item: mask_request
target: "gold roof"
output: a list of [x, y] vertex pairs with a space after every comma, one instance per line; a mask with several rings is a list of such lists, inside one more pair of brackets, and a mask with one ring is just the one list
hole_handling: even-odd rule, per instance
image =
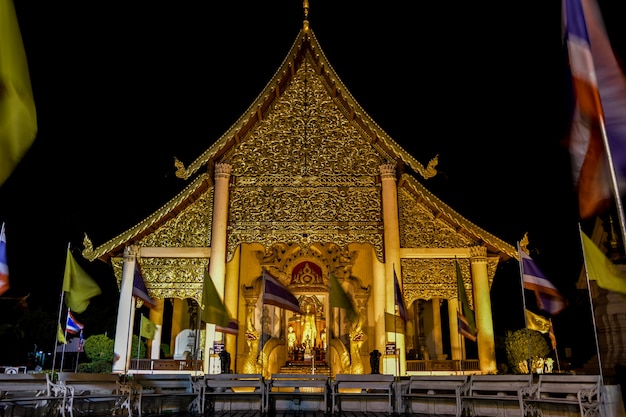
[[[259, 136], [259, 131], [277, 109], [284, 106], [285, 97], [291, 86], [302, 82], [303, 74], [298, 70], [304, 65], [308, 66], [307, 74], [314, 74], [316, 84], [322, 87], [330, 101], [337, 118], [342, 118], [342, 127], [358, 133], [360, 141], [379, 157], [381, 163], [393, 163], [402, 165], [399, 172], [404, 172], [406, 168], [425, 179], [436, 176], [437, 155], [424, 166], [394, 141], [365, 111], [355, 100], [327, 60], [306, 19], [288, 54], [272, 78], [249, 107], [229, 129], [195, 160], [186, 167], [181, 161], [175, 160], [177, 177], [191, 181], [181, 192], [152, 214], [127, 231], [94, 248], [90, 239], [85, 234], [83, 256], [90, 260], [98, 259], [108, 262], [110, 258], [121, 255], [125, 246], [138, 243], [170, 221], [213, 188], [212, 174], [216, 163], [228, 162], [237, 157], [238, 148], [246, 141]], [[412, 176], [403, 173], [398, 185], [416, 196], [416, 200], [428, 206], [437, 216], [448, 220], [457, 233], [461, 233], [477, 245], [486, 245], [489, 255], [498, 257], [502, 260], [517, 256], [513, 247], [476, 226], [461, 216], [427, 190]], [[205, 238], [200, 244], [208, 246], [209, 239]], [[210, 219], [206, 223], [210, 228]], [[304, 182], [311, 182], [309, 177]]]

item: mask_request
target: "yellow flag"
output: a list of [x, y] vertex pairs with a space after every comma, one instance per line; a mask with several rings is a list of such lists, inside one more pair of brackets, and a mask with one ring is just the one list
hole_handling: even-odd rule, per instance
[[58, 343], [65, 344], [67, 344], [67, 340], [66, 339], [62, 328], [59, 322], [58, 324], [58, 328], [57, 335]]
[[604, 254], [588, 236], [581, 231], [581, 235], [585, 265], [587, 272], [588, 280], [596, 280], [599, 287], [624, 294], [626, 294], [626, 274], [617, 268]]
[[76, 261], [68, 247], [67, 251], [63, 285], [65, 303], [70, 310], [77, 313], [81, 313], [86, 310], [92, 297], [101, 294], [101, 290], [98, 285]]
[[526, 309], [525, 311], [527, 328], [529, 329], [538, 331], [542, 333], [548, 333], [551, 327], [550, 320], [540, 315], [534, 313]]
[[405, 324], [401, 317], [397, 315], [389, 313], [385, 313], [385, 331], [392, 333], [405, 334]]
[[141, 322], [141, 327], [140, 336], [148, 339], [152, 340], [155, 338], [156, 330], [156, 325], [146, 317], [142, 315]]
[[206, 323], [215, 324], [223, 328], [228, 327], [230, 321], [230, 317], [209, 274], [207, 268], [204, 269], [204, 281], [202, 301], [202, 308], [201, 319]]
[[0, 0], [0, 186], [4, 183], [33, 143], [37, 132], [36, 110], [30, 80], [26, 56], [14, 6], [12, 0]]

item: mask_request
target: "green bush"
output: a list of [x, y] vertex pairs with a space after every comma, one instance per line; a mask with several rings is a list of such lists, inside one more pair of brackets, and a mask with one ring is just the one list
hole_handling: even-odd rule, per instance
[[93, 335], [87, 338], [84, 343], [84, 351], [87, 357], [93, 362], [99, 362], [103, 361], [113, 363], [114, 353], [114, 340], [105, 335], [99, 334], [101, 335]]
[[[112, 371], [112, 366], [114, 358], [114, 340], [104, 335], [93, 335], [86, 339], [84, 345], [84, 350], [87, 357], [91, 362], [79, 364], [79, 372], [102, 373], [108, 373]], [[145, 358], [147, 349], [145, 343], [140, 340], [138, 336], [133, 335], [132, 342], [131, 358], [135, 359], [140, 358]]]
[[79, 372], [90, 373], [112, 373], [112, 363], [107, 361], [97, 361], [95, 362], [87, 363], [83, 363], [79, 364], [78, 369]]
[[516, 374], [525, 374], [529, 373], [529, 364], [533, 370], [537, 367], [533, 364], [537, 364], [540, 359], [546, 359], [552, 351], [544, 335], [540, 332], [524, 328], [512, 332], [508, 332], [505, 340], [507, 357], [510, 369]]
[[[133, 334], [132, 339], [131, 358], [136, 359], [146, 358], [147, 348], [146, 344], [142, 341], [140, 341], [139, 337]], [[139, 348], [138, 350], [138, 346], [139, 344]]]

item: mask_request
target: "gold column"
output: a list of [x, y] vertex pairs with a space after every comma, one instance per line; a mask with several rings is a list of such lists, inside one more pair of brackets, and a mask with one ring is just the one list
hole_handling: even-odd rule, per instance
[[[227, 237], [227, 226], [229, 207], [229, 182], [232, 165], [224, 163], [219, 163], [215, 165], [214, 172], [215, 180], [213, 206], [213, 214], [211, 234], [211, 253], [209, 265], [209, 274], [220, 296], [224, 301], [226, 259]], [[204, 364], [204, 372], [209, 374], [209, 362], [211, 349], [216, 337], [222, 337], [214, 333], [215, 324], [207, 324], [206, 328]]]
[[[239, 323], [238, 316], [239, 285], [240, 265], [240, 261], [243, 249], [241, 245], [237, 250], [236, 250], [232, 260], [226, 266], [226, 278], [224, 296], [224, 303], [227, 310], [231, 317]], [[231, 367], [235, 370], [237, 351], [237, 335], [225, 334], [225, 349], [231, 356]], [[240, 334], [244, 334], [244, 326], [240, 324]]]
[[164, 299], [157, 299], [153, 298], [154, 303], [154, 307], [150, 309], [149, 318], [157, 327], [158, 331], [156, 332], [154, 340], [149, 340], [148, 342], [149, 349], [151, 349], [150, 358], [153, 359], [160, 359], [160, 347], [162, 338], [162, 334], [160, 330], [162, 329], [163, 320], [164, 304]]
[[442, 328], [441, 319], [441, 299], [436, 297], [431, 300], [432, 314], [433, 320], [432, 339], [434, 350], [433, 359], [438, 360], [443, 360]]
[[[386, 338], [385, 313], [385, 292], [382, 290], [371, 291], [373, 306], [373, 316], [375, 329], [374, 340], [374, 349], [376, 349], [380, 352], [385, 352]], [[378, 261], [377, 257], [373, 254], [373, 271], [374, 277], [385, 277], [385, 265]]]
[[482, 373], [494, 373], [498, 370], [495, 358], [495, 344], [488, 275], [487, 268], [487, 263], [486, 248], [481, 246], [475, 246], [470, 248], [470, 263], [473, 287], [474, 307], [476, 319], [478, 352], [480, 369]]
[[[393, 280], [394, 268], [398, 277], [400, 287], [402, 290], [402, 278], [400, 260], [400, 241], [397, 188], [396, 179], [396, 165], [392, 163], [380, 165], [382, 192], [382, 204], [384, 235], [385, 277], [376, 276], [374, 280], [374, 285], [375, 291], [384, 291], [386, 303], [385, 311], [395, 315], [394, 278]], [[405, 335], [397, 333], [388, 333], [389, 340], [395, 340], [396, 347], [400, 351], [399, 371], [395, 368], [393, 374], [406, 375], [406, 364]], [[376, 312], [376, 316], [384, 316], [384, 312]], [[391, 369], [384, 372], [391, 373]]]
[[187, 326], [183, 324], [186, 312], [186, 304], [185, 300], [177, 299], [173, 299], [172, 320], [171, 331], [170, 348], [170, 352], [174, 355], [176, 351], [176, 338], [180, 332], [186, 328]]
[[448, 315], [449, 329], [451, 349], [451, 360], [459, 360], [463, 359], [460, 339], [461, 337], [458, 330], [458, 324], [457, 311], [459, 307], [458, 298], [454, 298], [448, 299]]

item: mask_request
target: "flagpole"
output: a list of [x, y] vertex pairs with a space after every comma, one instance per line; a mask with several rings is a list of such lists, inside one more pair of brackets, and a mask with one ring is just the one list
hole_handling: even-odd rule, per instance
[[529, 373], [533, 374], [532, 373], [532, 356], [530, 350], [530, 339], [528, 331], [528, 322], [526, 314], [526, 302], [524, 286], [523, 273], [523, 260], [521, 256], [521, 249], [519, 240], [517, 243], [517, 247], [518, 253], [520, 257], [519, 262], [519, 271], [521, 291], [523, 303], [523, 307], [524, 327], [526, 331], [526, 336], [527, 340], [528, 350]]
[[75, 373], [76, 373], [78, 369], [80, 352], [82, 339], [82, 335], [83, 331], [81, 329], [79, 338], [80, 337], [78, 346], [76, 354], [76, 360], [75, 369]]
[[66, 343], [63, 344], [62, 354], [60, 367], [60, 371], [62, 371], [64, 363], [64, 357], [66, 352], [67, 338], [67, 317], [69, 317], [69, 312], [70, 310], [68, 306], [67, 313], [68, 314], [66, 317], [66, 325], [64, 331], [64, 338]]
[[261, 325], [260, 336], [261, 340], [260, 349], [258, 353], [261, 357], [261, 374], [264, 370], [264, 357], [263, 352], [265, 341], [263, 333], [264, 329], [265, 311], [265, 298], [266, 272], [264, 267], [262, 273], [262, 287], [261, 310]]
[[616, 205], [621, 234], [622, 234], [622, 242], [626, 243], [626, 221], [622, 202], [620, 194], [618, 180], [615, 172], [615, 168], [612, 156], [604, 119], [604, 112], [599, 94], [594, 94], [594, 98], [598, 107], [601, 116], [599, 119], [602, 139], [606, 152], [607, 162], [609, 166], [609, 171], [613, 195]]
[[331, 378], [333, 374], [332, 371], [332, 362], [331, 347], [333, 339], [334, 329], [334, 316], [335, 318], [334, 308], [330, 304], [330, 293], [329, 295], [328, 304], [329, 318], [330, 328], [327, 324], [327, 347], [325, 353], [325, 359], [329, 367], [329, 375]]
[[143, 321], [144, 317], [143, 313], [141, 313], [140, 326], [140, 330], [138, 338], [137, 355], [136, 364], [137, 362], [137, 369], [139, 369], [139, 359], [140, 355], [141, 337], [141, 333], [143, 329]]
[[59, 339], [58, 338], [58, 326], [60, 325], [62, 312], [62, 308], [64, 297], [64, 292], [62, 288], [61, 292], [60, 299], [59, 311], [57, 323], [57, 328], [55, 332], [55, 341], [54, 345], [53, 354], [52, 373], [54, 374], [56, 363], [56, 351]]
[[[193, 367], [195, 372], [199, 370], [196, 368], [198, 359], [200, 336], [200, 328], [202, 324], [202, 316], [203, 308], [202, 297], [198, 303], [198, 311], [196, 323], [196, 337], [194, 343], [194, 350], [193, 357], [195, 362]], [[204, 294], [204, 285], [206, 284], [203, 278], [203, 283], [202, 290], [201, 294]]]
[[[56, 351], [58, 343], [58, 327], [56, 332], [55, 330], [55, 342], [53, 352], [53, 357], [52, 372], [54, 376], [54, 374], [56, 363]], [[62, 309], [64, 298], [63, 283], [62, 286], [60, 298], [59, 310], [58, 317], [57, 326], [59, 326], [61, 321]], [[69, 241], [68, 244], [67, 248], [69, 251], [71, 245]]]
[[599, 345], [597, 328], [594, 307], [593, 299], [591, 294], [591, 290], [589, 277], [585, 250], [585, 246], [582, 240], [582, 230], [579, 222], [578, 224], [579, 234], [581, 240], [581, 244], [583, 251], [583, 258], [585, 269], [585, 273], [586, 281], [590, 304], [590, 307], [593, 325], [594, 331], [594, 335], [596, 346], [596, 351], [598, 359], [599, 369], [599, 375], [603, 381], [603, 371]]
[[555, 341], [554, 344], [555, 344], [554, 349], [557, 362], [557, 367], [560, 373], [561, 369], [560, 366], [560, 362], [558, 354], [558, 349], [555, 347], [557, 346], [556, 339], [556, 335], [554, 332], [552, 321], [551, 317], [549, 320], [550, 324], [550, 332], [551, 332], [553, 336]]
[[400, 367], [398, 349], [397, 326], [397, 322], [396, 307], [398, 303], [396, 291], [396, 285], [400, 284], [395, 282], [397, 279], [395, 271], [395, 264], [392, 264], [392, 268], [394, 273], [394, 302], [394, 309], [393, 313], [394, 319], [394, 342], [395, 346], [394, 351], [394, 355], [396, 359], [397, 376], [400, 377]]
[[[201, 326], [202, 322], [201, 318], [202, 314], [202, 304], [201, 302], [197, 305], [199, 306], [198, 311], [196, 323], [196, 338], [194, 344], [194, 351], [193, 355], [194, 361], [194, 371], [199, 371], [196, 368], [198, 359], [200, 338]], [[204, 292], [204, 281], [203, 284], [203, 289], [202, 295]]]
[[[462, 374], [465, 374], [464, 360], [466, 355], [465, 356], [464, 341], [464, 336], [461, 334], [460, 329], [457, 329], [457, 336], [459, 339], [460, 358], [460, 366]], [[459, 327], [459, 316], [460, 312], [459, 307], [457, 301], [457, 327]], [[457, 291], [457, 297], [458, 295], [458, 289]]]

